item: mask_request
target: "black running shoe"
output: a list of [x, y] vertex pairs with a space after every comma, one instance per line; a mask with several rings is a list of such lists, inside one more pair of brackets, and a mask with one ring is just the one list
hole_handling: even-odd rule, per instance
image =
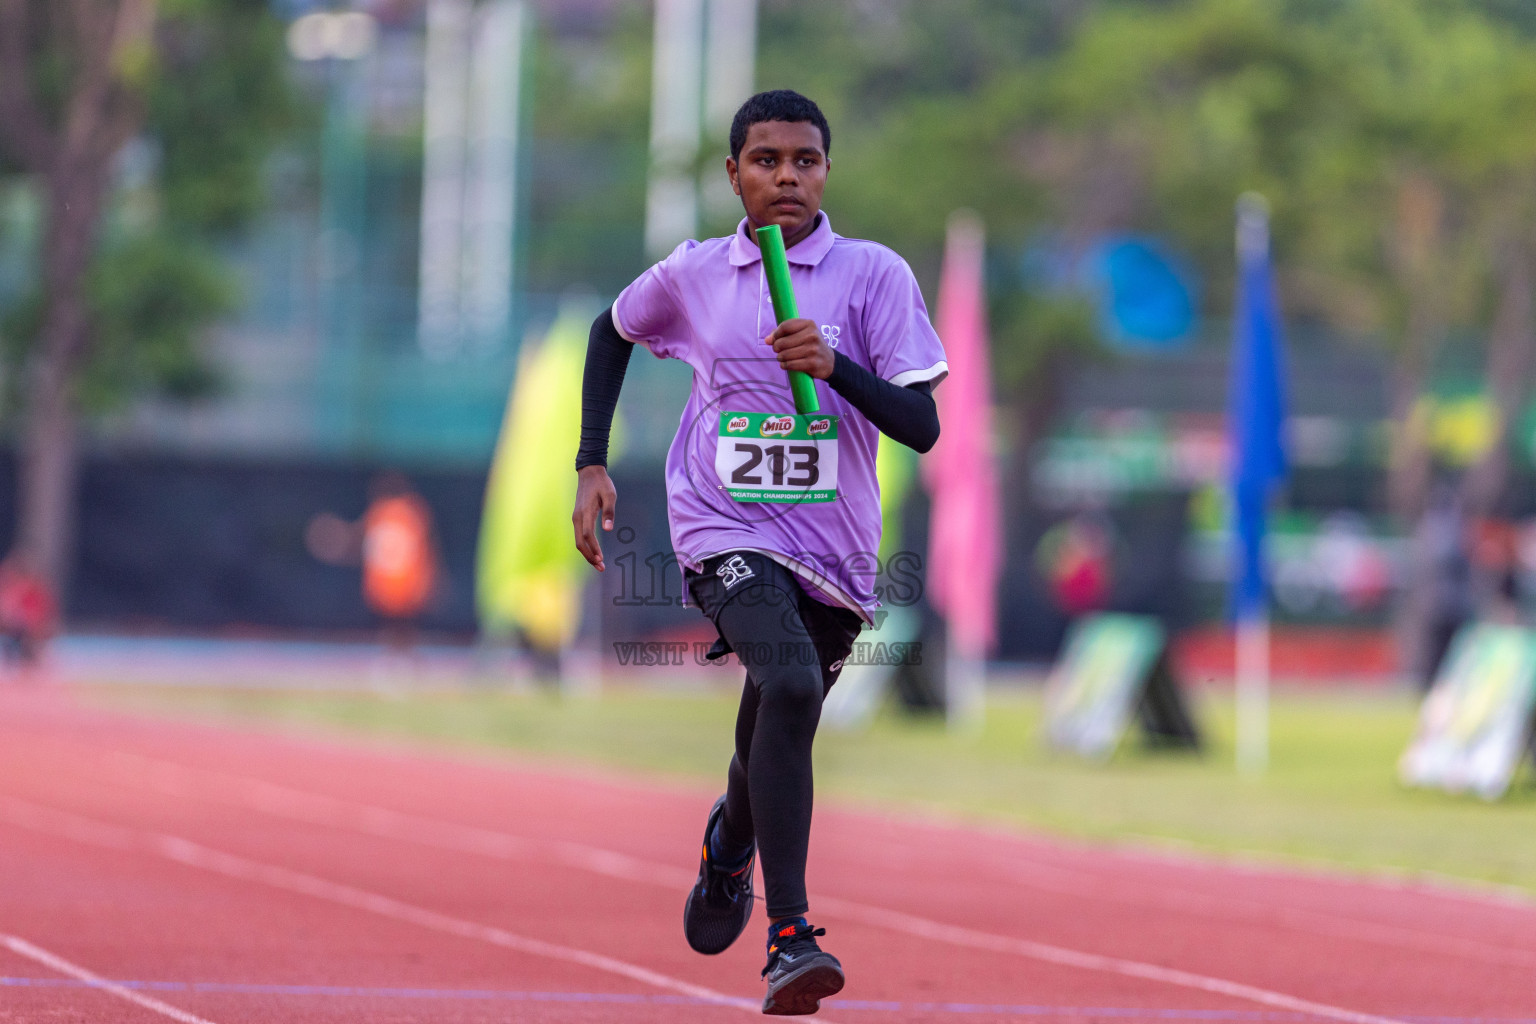
[[727, 949], [744, 930], [750, 918], [753, 905], [753, 868], [755, 860], [755, 842], [747, 853], [745, 864], [733, 866], [728, 870], [716, 868], [711, 861], [710, 840], [718, 821], [724, 814], [725, 796], [721, 796], [713, 806], [707, 821], [702, 849], [699, 876], [685, 903], [684, 921], [685, 935], [691, 948], [702, 954], [718, 954]]
[[801, 917], [770, 924], [767, 964], [762, 973], [768, 984], [762, 1012], [771, 1015], [804, 1015], [817, 1013], [821, 999], [837, 993], [844, 987], [845, 977], [839, 961], [819, 947], [815, 938], [825, 934], [825, 929], [811, 927]]

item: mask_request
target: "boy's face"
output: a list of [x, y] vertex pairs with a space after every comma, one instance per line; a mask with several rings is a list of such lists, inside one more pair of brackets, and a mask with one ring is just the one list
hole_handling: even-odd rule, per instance
[[794, 245], [814, 229], [830, 164], [823, 149], [820, 130], [810, 122], [763, 121], [750, 125], [738, 159], [727, 158], [727, 170], [733, 189], [741, 197], [751, 229], [777, 223], [781, 227], [786, 247]]

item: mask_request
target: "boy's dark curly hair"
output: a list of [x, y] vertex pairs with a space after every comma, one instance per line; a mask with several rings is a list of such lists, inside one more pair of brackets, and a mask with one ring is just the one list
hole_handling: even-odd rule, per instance
[[758, 93], [746, 100], [734, 116], [729, 137], [731, 157], [738, 160], [749, 129], [753, 124], [771, 121], [808, 122], [820, 129], [823, 153], [830, 155], [830, 128], [824, 115], [816, 103], [796, 91], [780, 89]]

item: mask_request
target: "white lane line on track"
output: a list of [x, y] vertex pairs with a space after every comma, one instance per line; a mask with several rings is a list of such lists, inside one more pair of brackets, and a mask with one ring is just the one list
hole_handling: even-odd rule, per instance
[[[685, 887], [695, 881], [693, 873], [623, 854], [564, 841], [542, 843], [486, 829], [426, 818], [294, 789], [258, 780], [200, 769], [196, 772], [237, 782], [260, 795], [261, 809], [280, 814], [285, 807], [309, 822], [358, 829], [358, 823], [368, 823], [364, 831], [376, 837], [408, 841], [437, 848], [513, 859], [518, 851], [532, 852], [543, 845], [563, 864], [621, 879], [674, 888]], [[834, 916], [947, 944], [1021, 956], [1053, 964], [1141, 979], [1222, 995], [1353, 1024], [1402, 1024], [1396, 1019], [1354, 1011], [1224, 979], [1143, 962], [1097, 954], [961, 927], [834, 897], [817, 896], [816, 905]], [[185, 779], [194, 772], [174, 763], [120, 754], [124, 762], [141, 761], [157, 766], [167, 778], [175, 778], [176, 795], [196, 795]]]
[[[363, 832], [367, 835], [508, 860], [518, 857], [548, 860], [611, 877], [675, 887], [693, 885], [693, 872], [570, 841], [536, 840], [480, 827], [413, 815], [239, 775], [121, 751], [99, 752], [87, 756], [105, 762], [109, 780], [121, 783], [129, 778], [173, 797], [232, 803], [224, 794], [210, 794], [196, 780], [210, 780], [235, 792], [237, 806], [312, 824]], [[1080, 870], [1028, 861], [1024, 864], [999, 864], [1012, 882], [1061, 895], [1187, 913], [1204, 913], [1206, 917], [1270, 926], [1277, 923], [1295, 930], [1385, 946], [1452, 955], [1525, 969], [1536, 966], [1536, 953], [1463, 938], [1288, 907], [1271, 907], [1254, 900], [1215, 898], [1192, 889], [1162, 889], [1156, 894], [1122, 895], [1104, 889], [1103, 880]], [[1055, 878], [1047, 882], [1036, 873]]]
[[1021, 956], [1052, 964], [1148, 980], [1232, 997], [1351, 1024], [1405, 1024], [1401, 1019], [1359, 1012], [1229, 980], [1143, 962], [1097, 954], [950, 925], [912, 915], [835, 898], [817, 896], [817, 905], [835, 916], [901, 932], [929, 940], [981, 950]]
[[1438, 954], [1452, 954], [1474, 960], [1526, 969], [1536, 968], [1536, 952], [1505, 947], [1492, 943], [1304, 909], [1273, 905], [1241, 896], [1216, 896], [1184, 886], [1158, 883], [1154, 890], [1112, 891], [1119, 879], [1022, 858], [1010, 860], [994, 857], [991, 866], [1011, 884], [1028, 886], [1041, 891], [1072, 897], [1262, 926], [1277, 924], [1302, 932]]
[[[235, 791], [237, 805], [293, 820], [360, 831], [373, 836], [501, 859], [546, 859], [613, 877], [673, 887], [692, 885], [694, 873], [598, 848], [561, 840], [536, 840], [499, 831], [418, 816], [238, 775], [120, 751], [94, 754], [94, 758], [108, 763], [109, 780], [120, 783], [131, 777], [165, 794], [227, 804], [231, 802], [223, 793], [206, 793], [196, 780], [210, 780]], [[1461, 938], [1305, 910], [1268, 906], [1249, 899], [1218, 899], [1188, 888], [1131, 896], [1106, 892], [1102, 880], [1086, 872], [1028, 861], [1025, 866], [1011, 862], [1000, 865], [1014, 883], [1068, 896], [1161, 909], [1262, 925], [1282, 924], [1294, 930], [1439, 954], [1447, 954], [1527, 969], [1536, 967], [1536, 953]], [[1037, 869], [1056, 881], [1035, 877]]]
[[608, 956], [519, 935], [501, 928], [459, 918], [323, 878], [221, 852], [180, 837], [118, 826], [6, 796], [0, 796], [0, 819], [17, 826], [116, 850], [156, 854], [175, 862], [230, 877], [317, 898], [463, 938], [478, 940], [514, 951], [592, 968], [665, 990], [758, 1014], [761, 1008], [756, 1001], [732, 996]]
[[102, 991], [184, 1024], [214, 1024], [211, 1021], [119, 984], [16, 936], [0, 934], [0, 944], [17, 954], [77, 980], [94, 989]]
[[[236, 792], [236, 805], [307, 823], [354, 830], [378, 837], [507, 860], [519, 857], [553, 859], [564, 865], [622, 879], [676, 888], [692, 885], [694, 873], [587, 845], [558, 840], [535, 840], [513, 834], [408, 814], [261, 780], [118, 751], [98, 757], [111, 762], [110, 777], [119, 783], [131, 776], [167, 795], [230, 804], [223, 794], [203, 792], [196, 779], [211, 780]], [[1186, 888], [1130, 897], [1105, 891], [1101, 880], [1087, 872], [1030, 862], [1026, 867], [1004, 863], [1011, 881], [1058, 894], [1130, 905], [1139, 905], [1261, 925], [1279, 923], [1300, 931], [1433, 953], [1450, 954], [1520, 968], [1536, 967], [1536, 954], [1482, 942], [1285, 907], [1270, 907], [1253, 900], [1222, 900]], [[1055, 881], [1033, 877], [1037, 867]]]

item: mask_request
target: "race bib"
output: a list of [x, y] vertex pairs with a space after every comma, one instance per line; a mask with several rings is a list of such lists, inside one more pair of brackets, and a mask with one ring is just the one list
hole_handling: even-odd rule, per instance
[[822, 502], [836, 500], [838, 457], [836, 415], [782, 415], [742, 412], [721, 412], [715, 466], [723, 488], [733, 500], [745, 502]]

